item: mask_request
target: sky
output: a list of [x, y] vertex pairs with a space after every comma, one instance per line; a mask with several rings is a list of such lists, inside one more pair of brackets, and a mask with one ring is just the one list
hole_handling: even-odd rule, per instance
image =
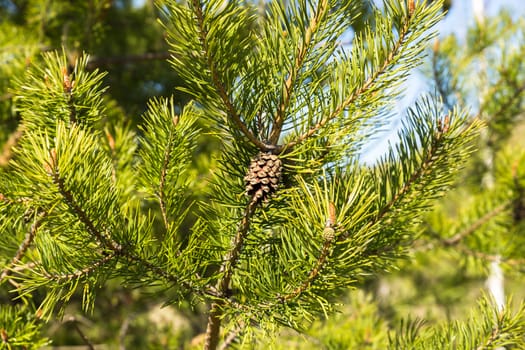
[[[515, 19], [525, 15], [525, 0], [453, 0], [453, 5], [444, 20], [437, 24], [437, 28], [440, 38], [452, 34], [457, 36], [459, 40], [463, 40], [466, 35], [468, 27], [473, 25], [475, 21], [474, 11], [476, 6], [482, 6], [485, 16], [492, 16], [497, 14], [503, 9], [508, 10]], [[413, 104], [422, 91], [428, 91], [429, 87], [428, 83], [423, 80], [420, 73], [416, 72], [409, 77], [406, 83], [406, 90], [405, 94], [399, 101], [395, 112], [389, 124], [385, 126], [384, 131], [378, 133], [375, 137], [365, 148], [361, 156], [361, 160], [365, 163], [372, 163], [383, 154], [387, 152], [390, 143], [395, 142], [397, 136], [397, 132], [401, 126], [401, 121], [405, 109]]]

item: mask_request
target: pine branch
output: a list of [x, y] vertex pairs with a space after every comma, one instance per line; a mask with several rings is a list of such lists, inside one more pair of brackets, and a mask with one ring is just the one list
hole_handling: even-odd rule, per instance
[[514, 87], [512, 96], [506, 101], [505, 102], [500, 104], [499, 109], [493, 113], [491, 113], [490, 118], [492, 120], [498, 120], [498, 116], [499, 117], [513, 106], [514, 103], [520, 103], [521, 99], [520, 100], [521, 95], [525, 90], [525, 83], [524, 83], [519, 86]]
[[44, 275], [49, 279], [60, 283], [66, 282], [71, 280], [80, 279], [93, 273], [97, 269], [110, 262], [118, 256], [116, 252], [111, 254], [107, 254], [97, 261], [94, 262], [90, 265], [84, 268], [71, 273], [61, 274], [52, 274], [44, 271]]
[[66, 322], [71, 323], [76, 332], [79, 334], [82, 340], [86, 346], [89, 350], [95, 350], [95, 346], [94, 346], [86, 335], [81, 329], [79, 325], [79, 321], [73, 316], [70, 316], [67, 320]]
[[437, 157], [437, 151], [443, 147], [443, 136], [448, 131], [451, 123], [448, 116], [444, 119], [443, 123], [438, 126], [435, 135], [432, 136], [431, 146], [429, 150], [421, 161], [419, 165], [409, 177], [399, 191], [395, 193], [390, 201], [386, 203], [386, 205], [379, 210], [376, 220], [372, 224], [381, 220], [397, 202], [401, 201], [403, 198], [422, 177], [427, 174], [427, 172], [433, 165]]
[[278, 296], [281, 302], [285, 302], [295, 298], [299, 296], [307, 290], [319, 275], [330, 254], [333, 239], [325, 239], [320, 253], [315, 265], [311, 270], [308, 275], [307, 279], [298, 287], [290, 293], [283, 296]]
[[2, 151], [0, 154], [0, 167], [6, 167], [13, 155], [13, 149], [18, 143], [23, 134], [24, 128], [21, 124], [9, 137], [7, 141], [3, 145]]
[[340, 105], [338, 105], [330, 115], [326, 116], [307, 131], [285, 145], [277, 147], [277, 152], [281, 152], [285, 150], [289, 151], [315, 134], [332, 120], [342, 113], [347, 107], [353, 103], [362, 95], [366, 93], [369, 89], [373, 88], [374, 84], [379, 77], [386, 72], [402, 53], [402, 48], [410, 29], [411, 22], [413, 11], [413, 1], [409, 1], [412, 5], [411, 10], [405, 18], [397, 40], [396, 41], [390, 52], [377, 70], [371, 74], [363, 84], [346, 98]]
[[[91, 127], [97, 122], [101, 120], [104, 114], [103, 94], [105, 89], [100, 87], [105, 74], [101, 74], [96, 70], [92, 72], [87, 72], [86, 67], [88, 56], [82, 55], [75, 64], [70, 75], [67, 68], [69, 64], [65, 53], [49, 52], [42, 55], [43, 63], [29, 66], [25, 81], [17, 81], [17, 109], [20, 113], [24, 125], [28, 133], [39, 130], [45, 130], [49, 132], [55, 129], [56, 121], [60, 120], [79, 125]], [[49, 103], [41, 103], [46, 100]]]
[[493, 328], [492, 334], [490, 336], [486, 341], [484, 344], [480, 345], [475, 349], [478, 350], [483, 350], [492, 348], [497, 340], [501, 335], [499, 327], [495, 326], [497, 327]]
[[445, 246], [451, 246], [455, 245], [459, 243], [464, 239], [473, 233], [482, 226], [493, 218], [506, 210], [512, 206], [512, 202], [510, 201], [500, 205], [488, 212], [470, 225], [464, 229], [453, 236], [445, 239], [440, 239], [441, 243]]
[[117, 242], [111, 238], [111, 233], [104, 233], [97, 229], [95, 224], [88, 214], [74, 198], [73, 194], [66, 188], [64, 180], [59, 174], [56, 151], [51, 150], [49, 161], [46, 165], [47, 170], [62, 197], [72, 213], [74, 213], [81, 223], [83, 223], [89, 233], [104, 247], [109, 249], [114, 253], [109, 255], [115, 257], [122, 256], [135, 263], [139, 266], [145, 267], [146, 269], [170, 282], [177, 284], [181, 284], [186, 288], [202, 295], [216, 295], [211, 291], [204, 291], [196, 288], [186, 282], [181, 282], [180, 279], [149, 261], [134, 254]]
[[228, 334], [224, 341], [221, 345], [219, 349], [220, 350], [226, 350], [231, 347], [234, 341], [238, 338], [241, 333], [241, 328], [236, 328]]
[[322, 0], [318, 2], [316, 10], [311, 19], [308, 27], [305, 32], [303, 39], [299, 44], [293, 67], [291, 67], [283, 84], [283, 96], [278, 108], [276, 117], [269, 138], [270, 144], [277, 144], [281, 133], [288, 105], [289, 105], [291, 96], [293, 92], [292, 90], [294, 86], [298, 71], [300, 70], [308, 53], [311, 48], [311, 44], [312, 36], [314, 36], [322, 19], [325, 15], [328, 9], [328, 0]]
[[209, 51], [207, 38], [208, 33], [204, 23], [204, 17], [202, 3], [198, 0], [192, 0], [192, 7], [195, 13], [195, 19], [199, 32], [199, 40], [201, 44], [203, 52], [206, 58], [208, 69], [210, 70], [212, 82], [220, 97], [228, 114], [234, 123], [251, 142], [263, 151], [271, 151], [274, 147], [266, 144], [258, 139], [248, 128], [241, 118], [229, 97], [228, 92], [222, 83], [214, 62], [212, 53]]
[[[244, 241], [249, 230], [251, 217], [254, 213], [258, 203], [258, 198], [253, 196], [246, 207], [243, 217], [240, 222], [235, 236], [230, 249], [226, 255], [220, 268], [219, 273], [221, 277], [217, 283], [217, 291], [219, 296], [223, 297], [226, 295], [234, 269], [238, 261], [240, 253], [243, 247]], [[217, 348], [219, 340], [219, 336], [222, 312], [225, 304], [224, 300], [217, 300], [212, 304], [209, 312], [207, 330], [206, 328], [205, 350], [213, 350]]]
[[29, 248], [33, 242], [37, 232], [47, 214], [44, 212], [38, 214], [38, 218], [35, 221], [31, 226], [25, 237], [24, 241], [21, 243], [17, 252], [8, 265], [4, 270], [0, 276], [0, 283], [12, 273], [12, 269], [16, 264], [20, 262]]
[[73, 92], [73, 83], [66, 67], [62, 67], [61, 72], [62, 72], [63, 86], [64, 95], [66, 96], [67, 100], [67, 104], [69, 111], [69, 122], [76, 123], [77, 116], [77, 112], [75, 104], [76, 102], [72, 92]]
[[[450, 119], [447, 115], [443, 120], [439, 122], [435, 130], [429, 130], [431, 138], [428, 151], [426, 150], [419, 161], [410, 174], [407, 174], [407, 179], [403, 182], [401, 187], [397, 188], [392, 192], [390, 200], [383, 204], [378, 210], [375, 218], [368, 223], [367, 227], [371, 228], [379, 222], [399, 203], [421, 182], [424, 181], [425, 177], [430, 175], [433, 170], [436, 161], [439, 161], [443, 149], [449, 142], [445, 136], [450, 130]], [[348, 232], [340, 236], [340, 240], [348, 239]], [[474, 121], [464, 127], [465, 131], [470, 129]], [[429, 135], [419, 135], [419, 137], [426, 137]]]
[[[95, 226], [93, 222], [79, 204], [75, 201], [71, 192], [65, 188], [64, 181], [58, 174], [58, 170], [54, 170], [52, 174], [54, 183], [57, 185], [60, 193], [72, 211], [85, 226], [87, 230], [99, 243], [113, 251], [112, 257], [122, 256], [132, 261], [154, 273], [175, 284], [181, 283], [180, 279], [161, 268], [151, 262], [136, 255], [123, 248], [122, 245], [115, 241], [109, 236], [99, 231]], [[193, 286], [183, 281], [183, 286], [200, 294], [206, 294], [215, 296], [215, 292], [209, 291], [196, 290]], [[55, 161], [51, 160], [51, 165], [57, 161], [55, 157]], [[57, 155], [51, 157], [52, 159]]]
[[0, 348], [5, 349], [29, 349], [33, 350], [40, 349], [49, 343], [47, 339], [42, 338], [41, 332], [44, 324], [29, 304], [20, 302], [13, 305], [2, 304], [0, 311]]
[[53, 182], [57, 187], [59, 192], [68, 206], [71, 212], [75, 214], [81, 223], [83, 223], [87, 230], [97, 241], [118, 254], [122, 253], [122, 246], [100, 231], [96, 228], [94, 223], [74, 198], [72, 193], [65, 187], [64, 179], [60, 177], [57, 165], [56, 153], [53, 148], [50, 152], [50, 161], [49, 165]]
[[511, 266], [522, 267], [525, 263], [525, 258], [518, 259], [508, 258], [503, 257], [499, 255], [488, 254], [480, 251], [476, 251], [468, 247], [464, 243], [459, 243], [456, 247], [463, 253], [469, 256], [479, 259], [491, 262], [499, 262], [504, 263]]
[[[169, 224], [166, 207], [165, 193], [164, 189], [168, 170], [168, 167], [170, 163], [172, 149], [173, 137], [172, 127], [170, 127], [170, 131], [168, 137], [167, 143], [165, 148], [163, 160], [160, 174], [159, 189], [159, 202], [161, 213], [164, 223], [166, 229], [169, 229]], [[178, 122], [178, 118], [173, 120], [173, 126], [176, 126]]]
[[[191, 164], [193, 153], [195, 148], [199, 130], [195, 126], [195, 122], [201, 115], [194, 109], [191, 103], [185, 106], [181, 113], [176, 113], [176, 106], [173, 99], [155, 98], [148, 103], [148, 108], [143, 117], [145, 123], [139, 126], [141, 133], [139, 156], [141, 160], [139, 164], [139, 179], [148, 195], [145, 199], [154, 200], [159, 207], [166, 233], [170, 235], [174, 233], [190, 209], [190, 206], [185, 205], [189, 190], [188, 186], [189, 178], [188, 169]], [[179, 250], [177, 246], [172, 249]]]

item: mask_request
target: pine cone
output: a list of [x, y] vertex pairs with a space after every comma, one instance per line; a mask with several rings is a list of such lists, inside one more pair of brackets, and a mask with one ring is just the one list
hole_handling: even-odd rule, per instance
[[260, 153], [250, 162], [249, 170], [247, 174], [244, 178], [246, 185], [246, 195], [255, 197], [257, 201], [267, 201], [270, 195], [274, 193], [277, 189], [280, 181], [282, 168], [282, 161], [275, 155], [268, 153]]

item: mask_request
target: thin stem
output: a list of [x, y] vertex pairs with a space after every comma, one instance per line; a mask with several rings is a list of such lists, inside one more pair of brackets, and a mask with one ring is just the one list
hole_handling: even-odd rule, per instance
[[297, 48], [297, 52], [293, 66], [291, 67], [287, 78], [283, 84], [283, 93], [281, 102], [278, 108], [274, 124], [268, 141], [272, 144], [277, 144], [282, 131], [282, 129], [285, 119], [286, 111], [290, 102], [293, 88], [296, 82], [297, 74], [303, 65], [308, 52], [309, 52], [312, 39], [319, 26], [319, 24], [328, 9], [328, 4], [327, 0], [324, 0], [319, 2], [317, 9], [310, 21], [308, 28], [306, 30], [302, 41]]
[[[503, 308], [504, 306], [503, 304], [502, 307], [498, 309], [494, 316], [495, 320], [495, 325], [491, 327], [492, 329], [491, 333], [485, 343], [478, 346], [475, 350], [489, 349], [494, 348], [498, 339], [504, 339], [506, 324], [508, 320], [512, 325], [512, 321], [507, 319], [506, 315]], [[499, 347], [496, 349], [506, 349], [506, 347]]]
[[439, 139], [435, 139], [433, 142], [431, 147], [425, 158], [422, 161], [421, 165], [413, 172], [400, 190], [393, 195], [392, 199], [383, 206], [379, 211], [375, 219], [371, 224], [374, 224], [378, 222], [389, 212], [392, 207], [402, 199], [425, 173], [427, 169], [431, 166], [434, 161], [436, 152], [439, 147]]
[[80, 328], [79, 325], [79, 321], [73, 316], [72, 316], [66, 321], [72, 324], [76, 332], [79, 334], [87, 348], [91, 350], [95, 350], [94, 346], [89, 339], [85, 334]]
[[21, 243], [17, 252], [11, 261], [6, 268], [5, 268], [0, 276], [0, 282], [9, 276], [12, 272], [12, 268], [19, 262], [20, 262], [34, 240], [38, 229], [43, 221], [45, 214], [44, 212], [31, 226], [25, 237], [24, 241]]
[[60, 177], [57, 169], [53, 169], [52, 178], [53, 176], [53, 182], [57, 185], [59, 192], [70, 209], [78, 218], [84, 225], [89, 233], [99, 242], [105, 246], [116, 252], [120, 252], [122, 248], [118, 243], [112, 240], [103, 233], [98, 230], [93, 222], [88, 215], [82, 208], [74, 198], [72, 193], [65, 187], [64, 180]]
[[86, 267], [82, 269], [76, 271], [72, 273], [64, 274], [50, 274], [46, 272], [45, 276], [50, 279], [59, 282], [77, 279], [81, 278], [90, 274], [98, 268], [106, 264], [116, 257], [116, 253], [110, 254], [105, 256], [101, 259]]
[[0, 154], [0, 167], [6, 167], [13, 155], [13, 148], [17, 145], [23, 134], [24, 127], [21, 124], [9, 137], [3, 146], [2, 150]]
[[166, 145], [161, 171], [159, 185], [159, 203], [164, 223], [166, 229], [169, 229], [169, 224], [166, 207], [165, 200], [165, 194], [164, 190], [167, 173], [168, 166], [170, 162], [171, 156], [171, 149], [173, 138], [172, 131], [170, 127], [170, 134], [168, 140], [168, 144]]
[[224, 305], [223, 301], [220, 300], [215, 302], [211, 305], [208, 317], [206, 332], [205, 342], [204, 347], [205, 350], [215, 350], [219, 344], [220, 330], [222, 311]]
[[126, 350], [125, 342], [125, 338], [130, 326], [131, 320], [130, 321], [131, 316], [127, 316], [122, 323], [118, 334], [119, 350]]
[[[114, 256], [122, 256], [134, 262], [139, 266], [143, 267], [170, 282], [176, 284], [180, 284], [184, 287], [194, 291], [197, 294], [217, 297], [216, 293], [211, 290], [204, 290], [197, 288], [186, 282], [181, 281], [180, 279], [149, 261], [123, 248], [121, 244], [111, 239], [111, 234], [105, 234], [99, 231], [88, 215], [75, 200], [71, 192], [67, 189], [65, 187], [63, 179], [59, 177], [58, 171], [55, 168], [52, 172], [53, 182], [59, 187], [59, 192], [62, 196], [72, 212], [78, 217], [79, 221], [83, 223], [87, 230], [100, 244], [114, 252]], [[50, 162], [52, 163], [56, 163], [56, 158]], [[56, 166], [50, 165], [54, 168]]]
[[307, 278], [302, 284], [289, 294], [283, 296], [279, 296], [280, 302], [285, 302], [295, 298], [307, 290], [319, 275], [330, 253], [330, 248], [333, 240], [325, 240], [322, 247], [321, 252], [317, 260], [315, 266], [311, 270]]
[[496, 216], [508, 209], [513, 203], [509, 201], [500, 205], [487, 213], [466, 228], [453, 236], [449, 238], [443, 239], [441, 241], [444, 246], [452, 246], [457, 244], [465, 238], [473, 233], [483, 225]]
[[506, 111], [510, 109], [510, 108], [514, 103], [518, 103], [521, 101], [520, 96], [525, 90], [525, 84], [521, 84], [523, 85], [517, 86], [515, 87], [514, 92], [506, 102], [501, 104], [499, 109], [494, 113], [492, 114], [491, 119], [492, 120], [498, 120], [501, 115], [502, 114]]
[[394, 194], [391, 200], [385, 204], [385, 206], [379, 210], [377, 217], [373, 222], [374, 224], [382, 219], [390, 210], [394, 205], [407, 195], [407, 194], [417, 182], [420, 179], [426, 174], [428, 169], [432, 166], [436, 159], [438, 151], [440, 148], [443, 140], [443, 136], [449, 131], [450, 124], [450, 120], [447, 116], [442, 123], [440, 120], [438, 123], [437, 129], [432, 140], [430, 149], [422, 160], [420, 166], [416, 169], [413, 172], [400, 190]]
[[196, 18], [196, 22], [199, 32], [199, 40], [201, 44], [203, 52], [206, 58], [208, 68], [211, 74], [211, 79], [225, 107], [228, 114], [234, 123], [249, 140], [260, 149], [263, 151], [269, 151], [275, 148], [270, 145], [268, 145], [261, 141], [252, 133], [241, 119], [228, 95], [226, 88], [222, 83], [221, 78], [218, 73], [216, 67], [212, 54], [209, 50], [207, 38], [208, 33], [204, 23], [204, 15], [202, 5], [199, 0], [192, 0], [192, 3]]
[[[243, 247], [245, 238], [248, 232], [250, 225], [250, 221], [255, 211], [258, 201], [254, 195], [246, 208], [243, 217], [239, 224], [236, 235], [233, 240], [231, 248], [226, 255], [218, 273], [222, 275], [217, 284], [217, 290], [220, 297], [224, 298], [229, 286], [234, 269], [238, 261], [239, 255]], [[214, 350], [218, 347], [221, 320], [225, 303], [224, 299], [220, 299], [212, 303], [209, 313], [206, 333], [205, 346], [205, 350]]]
[[525, 263], [525, 258], [503, 258], [499, 255], [490, 254], [474, 250], [468, 247], [464, 244], [461, 243], [456, 246], [460, 250], [465, 254], [479, 259], [491, 262], [499, 262], [504, 263], [511, 266], [515, 266], [522, 267]]
[[64, 95], [65, 95], [67, 99], [67, 103], [69, 110], [69, 120], [72, 124], [77, 122], [77, 113], [74, 96], [73, 95], [73, 82], [71, 81], [71, 77], [68, 72], [68, 68], [62, 68], [63, 84]]
[[221, 345], [219, 349], [220, 350], [224, 350], [228, 349], [239, 335], [241, 332], [241, 328], [237, 328], [230, 332], [224, 341]]

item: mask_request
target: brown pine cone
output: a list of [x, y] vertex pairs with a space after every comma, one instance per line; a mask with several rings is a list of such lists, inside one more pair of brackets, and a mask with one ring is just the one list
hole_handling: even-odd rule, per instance
[[282, 162], [277, 156], [270, 153], [263, 153], [261, 152], [251, 161], [247, 175], [244, 178], [246, 186], [246, 195], [255, 197], [257, 201], [267, 201], [270, 195], [274, 193], [277, 189], [281, 178], [282, 166]]

